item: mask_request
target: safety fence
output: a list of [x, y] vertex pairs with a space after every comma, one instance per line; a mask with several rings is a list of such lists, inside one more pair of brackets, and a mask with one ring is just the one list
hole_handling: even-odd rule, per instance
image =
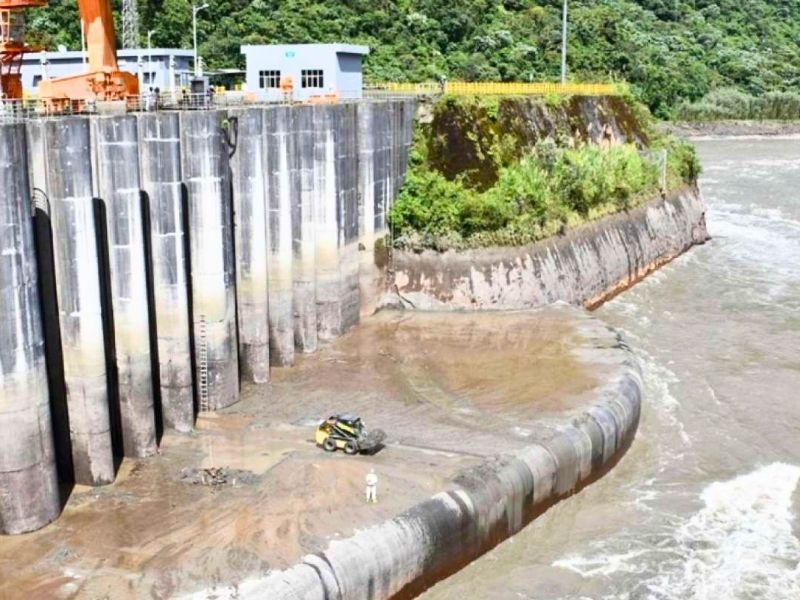
[[478, 96], [485, 95], [535, 95], [539, 96], [552, 95], [589, 96], [616, 96], [625, 94], [627, 90], [626, 84], [612, 83], [573, 83], [523, 82], [482, 82], [446, 81], [439, 82], [424, 82], [420, 83], [392, 82], [373, 83], [366, 86], [364, 92], [368, 95], [378, 95], [382, 93], [417, 96], [445, 94]]
[[264, 105], [294, 105], [335, 104], [408, 97], [397, 93], [381, 93], [373, 95], [365, 93], [361, 90], [350, 92], [340, 92], [311, 96], [301, 100], [282, 94], [271, 96], [252, 92], [232, 91], [205, 93], [190, 93], [184, 90], [159, 93], [147, 92], [135, 97], [130, 97], [123, 101], [109, 102], [89, 100], [67, 100], [61, 99], [45, 101], [31, 96], [18, 100], [0, 100], [0, 123], [12, 123], [50, 116], [105, 114], [113, 114], [129, 112], [148, 112], [164, 110], [199, 110], [220, 109]]
[[115, 112], [133, 112], [167, 110], [202, 110], [253, 105], [280, 104], [330, 104], [416, 97], [433, 97], [441, 95], [484, 96], [496, 95], [525, 96], [569, 95], [574, 96], [611, 96], [624, 94], [626, 90], [625, 84], [567, 83], [481, 82], [444, 81], [419, 83], [399, 82], [367, 83], [363, 89], [333, 92], [301, 99], [295, 98], [290, 94], [267, 94], [263, 92], [211, 90], [205, 93], [191, 93], [185, 89], [156, 93], [147, 92], [122, 102], [110, 103], [88, 100], [68, 100], [40, 101], [33, 95], [20, 100], [0, 100], [0, 123], [16, 122], [53, 115], [88, 114]]

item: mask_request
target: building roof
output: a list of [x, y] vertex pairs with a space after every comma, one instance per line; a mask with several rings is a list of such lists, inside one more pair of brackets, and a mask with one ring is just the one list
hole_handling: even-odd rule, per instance
[[[149, 55], [155, 56], [174, 56], [190, 58], [193, 57], [193, 51], [189, 49], [163, 48], [140, 48], [136, 49], [121, 49], [117, 50], [117, 55], [118, 59], [136, 58], [141, 57], [145, 58]], [[81, 60], [85, 53], [80, 50], [72, 50], [70, 51], [51, 51], [27, 53], [23, 56], [25, 61], [34, 61], [38, 62], [44, 53], [48, 61], [73, 59], [77, 60]]]
[[241, 53], [244, 54], [249, 50], [268, 48], [272, 48], [290, 50], [310, 49], [319, 50], [328, 50], [336, 53], [351, 54], [355, 54], [365, 56], [369, 54], [370, 50], [368, 46], [342, 43], [331, 43], [327, 44], [321, 43], [315, 43], [311, 44], [274, 44], [252, 45], [241, 45]]

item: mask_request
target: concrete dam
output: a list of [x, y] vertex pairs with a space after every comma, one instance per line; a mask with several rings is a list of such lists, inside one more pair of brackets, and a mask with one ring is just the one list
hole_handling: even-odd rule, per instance
[[15, 534], [39, 529], [57, 517], [74, 483], [95, 486], [112, 483], [123, 457], [146, 457], [156, 452], [162, 430], [191, 431], [197, 413], [212, 411], [237, 403], [241, 381], [265, 383], [271, 366], [291, 366], [297, 353], [310, 353], [356, 324], [375, 298], [381, 276], [373, 249], [385, 233], [388, 208], [405, 175], [415, 109], [414, 101], [384, 101], [334, 105], [249, 107], [239, 109], [44, 118], [0, 125], [0, 289], [0, 533]]

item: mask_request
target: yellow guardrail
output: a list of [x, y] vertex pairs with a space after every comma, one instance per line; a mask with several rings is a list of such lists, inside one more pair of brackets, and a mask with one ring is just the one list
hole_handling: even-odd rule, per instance
[[476, 96], [485, 95], [548, 95], [553, 94], [579, 96], [607, 96], [622, 95], [625, 91], [625, 84], [581, 83], [515, 82], [482, 82], [446, 81], [442, 83], [432, 82], [415, 83], [397, 82], [376, 83], [366, 86], [367, 92], [372, 91], [414, 95], [437, 94], [464, 95]]
[[421, 95], [428, 94], [437, 94], [442, 93], [442, 84], [434, 82], [411, 83], [405, 82], [381, 82], [377, 83], [366, 84], [363, 89], [367, 92], [373, 91], [376, 92], [391, 92], [403, 94]]

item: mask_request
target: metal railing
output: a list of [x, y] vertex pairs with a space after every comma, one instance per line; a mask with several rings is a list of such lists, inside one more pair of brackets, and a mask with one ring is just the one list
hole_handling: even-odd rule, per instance
[[89, 100], [42, 102], [32, 95], [20, 100], [0, 100], [0, 123], [22, 122], [30, 119], [55, 115], [73, 115], [115, 112], [146, 112], [162, 110], [205, 110], [215, 108], [228, 108], [257, 105], [294, 104], [331, 104], [417, 97], [432, 97], [444, 94], [468, 96], [488, 96], [492, 95], [523, 96], [546, 95], [611, 96], [625, 93], [625, 86], [621, 84], [575, 83], [533, 83], [444, 81], [419, 83], [391, 82], [365, 84], [363, 89], [320, 94], [299, 100], [288, 94], [271, 95], [263, 91], [256, 92], [236, 91], [216, 91], [199, 94], [189, 93], [188, 89], [178, 89], [159, 93], [147, 92], [123, 102], [106, 103]]
[[394, 82], [373, 83], [366, 86], [363, 92], [367, 95], [394, 94], [415, 96], [436, 95], [440, 94], [480, 96], [485, 95], [507, 95], [511, 96], [530, 95], [543, 96], [552, 94], [559, 95], [584, 96], [617, 96], [626, 93], [626, 88], [625, 84], [607, 83], [583, 83], [513, 82], [484, 82], [444, 81], [416, 83]]

